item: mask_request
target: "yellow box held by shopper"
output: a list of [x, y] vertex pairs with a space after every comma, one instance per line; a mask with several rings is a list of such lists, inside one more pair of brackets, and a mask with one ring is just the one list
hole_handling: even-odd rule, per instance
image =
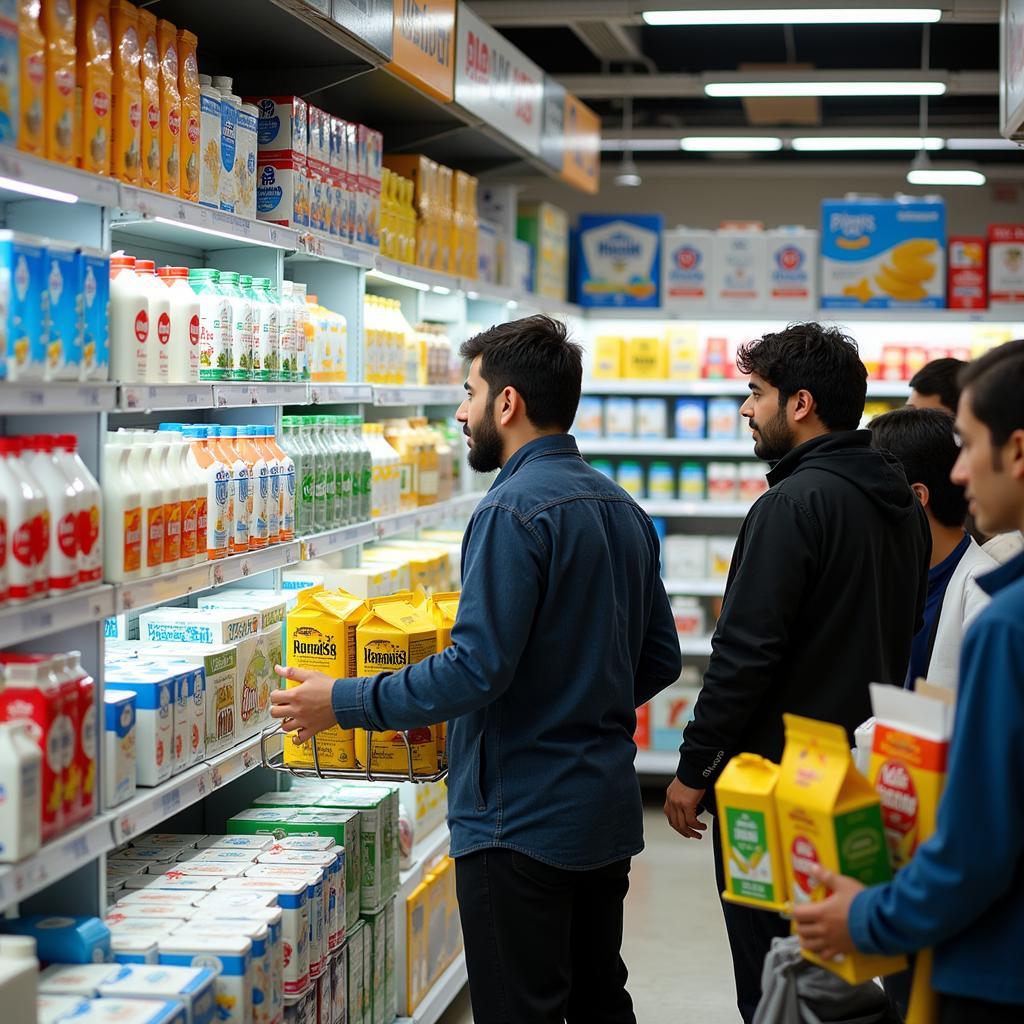
[[718, 825], [721, 830], [725, 880], [722, 898], [731, 902], [778, 912], [786, 909], [787, 895], [774, 795], [780, 772], [779, 766], [756, 754], [744, 753], [731, 759], [715, 785]]
[[[297, 605], [287, 616], [286, 660], [289, 666], [317, 670], [335, 678], [356, 676], [356, 627], [367, 611], [366, 602], [347, 594], [326, 592], [319, 586], [300, 591]], [[351, 769], [356, 767], [354, 733], [336, 726], [319, 733], [315, 738], [317, 755], [321, 769]], [[312, 742], [297, 743], [291, 734], [284, 734], [284, 764], [294, 767], [315, 767]], [[286, 687], [291, 688], [299, 684], [288, 680]]]
[[[437, 635], [436, 628], [425, 607], [414, 605], [411, 593], [374, 600], [357, 628], [358, 675], [364, 677], [393, 672], [422, 660], [437, 652]], [[378, 771], [408, 772], [410, 758], [402, 734], [393, 730], [374, 732], [371, 744], [365, 730], [357, 730], [355, 738], [356, 760], [362, 766]], [[431, 775], [436, 774], [438, 759], [434, 727], [429, 726], [408, 731], [413, 773], [417, 775]]]
[[[775, 794], [788, 888], [794, 903], [824, 900], [828, 894], [824, 886], [809, 875], [815, 865], [857, 879], [868, 886], [892, 879], [879, 798], [868, 782], [854, 767], [847, 733], [841, 726], [788, 714], [784, 716], [786, 744]], [[886, 957], [857, 953], [826, 961], [804, 950], [803, 956], [855, 984], [907, 968], [905, 957]]]
[[[460, 596], [459, 592], [435, 593], [430, 600], [429, 607], [432, 618], [437, 628], [437, 648], [439, 652], [452, 645], [451, 635], [457, 616]], [[447, 722], [441, 722], [437, 727], [437, 745], [439, 766], [446, 761], [447, 737]]]

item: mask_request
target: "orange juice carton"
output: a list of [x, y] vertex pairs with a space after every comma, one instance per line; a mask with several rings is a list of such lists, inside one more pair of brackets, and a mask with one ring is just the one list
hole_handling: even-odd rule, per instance
[[156, 15], [147, 9], [140, 8], [138, 16], [140, 50], [141, 54], [140, 70], [142, 97], [141, 148], [141, 173], [143, 187], [158, 191], [161, 186], [161, 107], [160, 84], [160, 50]]
[[182, 99], [179, 84], [181, 77], [178, 31], [173, 24], [161, 19], [157, 24], [159, 70], [158, 74], [159, 94], [161, 170], [160, 190], [171, 196], [182, 196], [182, 132], [183, 128]]
[[[319, 586], [300, 591], [297, 606], [287, 614], [285, 656], [289, 666], [321, 671], [335, 678], [351, 678], [357, 676], [356, 630], [367, 609], [365, 601], [347, 594], [326, 592]], [[330, 769], [350, 769], [356, 766], [354, 732], [335, 726], [317, 735], [315, 739], [320, 767]], [[287, 733], [284, 744], [285, 763], [295, 767], [314, 767], [312, 743], [299, 744]], [[290, 688], [298, 684], [288, 681], [286, 685]]]
[[40, 21], [41, 9], [40, 0], [18, 0], [18, 35], [19, 69], [18, 89], [19, 127], [17, 138], [18, 147], [26, 152], [42, 156], [45, 152], [45, 123], [47, 81], [46, 74], [46, 41]]
[[180, 195], [184, 198], [197, 203], [199, 196], [200, 160], [200, 101], [201, 97], [197, 57], [197, 38], [194, 33], [180, 29], [177, 34], [178, 65], [179, 69], [178, 88], [181, 107], [180, 162]]
[[113, 69], [112, 174], [128, 184], [140, 184], [142, 179], [142, 142], [143, 98], [141, 68], [142, 56], [138, 7], [126, 0], [111, 0], [111, 14]]
[[787, 901], [786, 879], [774, 795], [780, 772], [779, 766], [756, 754], [744, 753], [733, 758], [724, 769], [715, 786], [718, 825], [721, 831], [726, 887], [721, 897], [730, 902], [778, 912], [785, 910]]
[[[784, 715], [786, 742], [775, 796], [788, 890], [794, 904], [824, 900], [829, 892], [809, 874], [813, 867], [820, 867], [856, 878], [867, 886], [889, 881], [892, 877], [880, 799], [865, 777], [854, 768], [848, 735], [842, 726], [788, 714]], [[907, 968], [906, 957], [887, 957], [857, 953], [826, 961], [804, 950], [804, 957], [855, 984]]]
[[0, 144], [14, 145], [18, 142], [19, 122], [20, 65], [19, 56], [19, 28], [18, 3], [14, 0], [5, 0], [0, 5]]
[[[426, 607], [413, 605], [406, 596], [395, 596], [371, 601], [370, 609], [360, 622], [357, 631], [357, 674], [361, 677], [372, 677], [384, 672], [392, 672], [425, 659], [438, 651], [438, 632], [434, 621]], [[389, 730], [373, 733], [371, 738], [365, 730], [356, 730], [356, 759], [359, 764], [381, 771], [407, 772], [411, 766], [414, 775], [432, 775], [437, 771], [438, 755], [434, 728], [427, 727], [408, 731], [409, 748], [400, 732]]]
[[77, 56], [79, 99], [78, 123], [79, 129], [78, 164], [82, 169], [99, 174], [111, 174], [112, 89], [113, 85], [112, 46], [109, 0], [79, 0], [77, 23]]
[[46, 39], [45, 155], [48, 159], [65, 164], [74, 165], [78, 162], [75, 150], [76, 24], [75, 0], [50, 0], [42, 5], [41, 25]]

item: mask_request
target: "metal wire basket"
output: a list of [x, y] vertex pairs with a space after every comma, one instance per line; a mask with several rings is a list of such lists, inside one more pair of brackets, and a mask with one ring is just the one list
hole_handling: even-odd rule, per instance
[[[398, 731], [406, 748], [408, 771], [373, 771], [371, 765], [349, 769], [325, 769], [320, 767], [316, 736], [311, 738], [314, 767], [297, 767], [285, 764], [283, 745], [275, 752], [268, 751], [268, 742], [272, 737], [285, 734], [283, 727], [279, 725], [262, 730], [260, 739], [261, 759], [264, 767], [299, 778], [317, 778], [323, 780], [338, 780], [372, 782], [410, 782], [416, 784], [436, 783], [445, 779], [448, 773], [447, 756], [442, 757], [438, 772], [428, 775], [414, 773], [412, 748], [407, 731]], [[368, 731], [367, 749], [372, 750], [373, 731]]]

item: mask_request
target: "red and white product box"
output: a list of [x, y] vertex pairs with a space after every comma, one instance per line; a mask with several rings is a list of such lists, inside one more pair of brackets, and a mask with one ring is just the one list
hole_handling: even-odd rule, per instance
[[245, 98], [245, 102], [254, 104], [258, 110], [257, 143], [259, 153], [296, 153], [304, 159], [307, 153], [308, 109], [305, 100], [294, 96], [273, 96], [267, 97], [251, 96]]
[[294, 152], [259, 154], [257, 165], [257, 219], [291, 228], [309, 228], [309, 199], [306, 161], [303, 155]]
[[62, 763], [64, 772], [63, 801], [65, 829], [92, 817], [92, 797], [90, 793], [90, 806], [86, 807], [84, 789], [86, 774], [89, 768], [82, 745], [82, 731], [87, 725], [81, 687], [85, 674], [74, 655], [55, 655], [50, 658], [50, 666], [60, 682], [60, 691], [65, 713], [65, 731], [62, 740]]
[[51, 668], [49, 657], [5, 653], [1, 657], [5, 672], [5, 686], [0, 692], [0, 721], [23, 721], [27, 723], [31, 735], [42, 751], [41, 838], [44, 843], [62, 833], [65, 827], [63, 799], [65, 737], [69, 728], [61, 685]]
[[95, 815], [97, 808], [96, 798], [97, 770], [96, 763], [99, 731], [95, 698], [95, 683], [93, 677], [82, 671], [76, 655], [74, 664], [78, 675], [78, 700], [80, 712], [80, 721], [75, 757], [81, 771], [82, 821], [90, 819]]
[[357, 158], [359, 177], [357, 205], [357, 240], [376, 248], [380, 243], [380, 217], [383, 147], [382, 133], [362, 125], [356, 125]]
[[953, 236], [948, 239], [948, 276], [947, 299], [948, 307], [956, 309], [986, 309], [988, 304], [987, 240], [980, 237]]
[[307, 172], [309, 195], [309, 225], [311, 229], [326, 233], [330, 231], [330, 115], [319, 108], [310, 105], [308, 113]]
[[1024, 302], [1024, 224], [989, 225], [988, 277], [989, 283], [989, 309], [1012, 307], [1016, 312]]

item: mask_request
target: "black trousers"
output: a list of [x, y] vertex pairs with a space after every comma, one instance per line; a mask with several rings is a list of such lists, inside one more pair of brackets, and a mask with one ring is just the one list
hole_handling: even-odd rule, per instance
[[1016, 1004], [1000, 1004], [956, 996], [942, 995], [940, 999], [939, 1024], [1020, 1024], [1024, 1019], [1024, 1005]]
[[[737, 1005], [744, 1024], [751, 1024], [761, 996], [761, 980], [764, 962], [773, 938], [789, 936], [791, 929], [790, 923], [777, 914], [721, 901], [731, 951], [737, 996]], [[719, 894], [725, 889], [724, 870], [719, 826], [715, 819], [710, 826], [713, 836], [716, 878]]]
[[627, 971], [620, 955], [623, 925], [623, 902], [628, 889], [629, 859], [590, 871], [572, 871], [552, 867], [519, 853], [503, 849], [488, 849], [456, 858], [456, 884], [466, 952], [474, 1024], [635, 1024], [632, 1002], [626, 990]]

